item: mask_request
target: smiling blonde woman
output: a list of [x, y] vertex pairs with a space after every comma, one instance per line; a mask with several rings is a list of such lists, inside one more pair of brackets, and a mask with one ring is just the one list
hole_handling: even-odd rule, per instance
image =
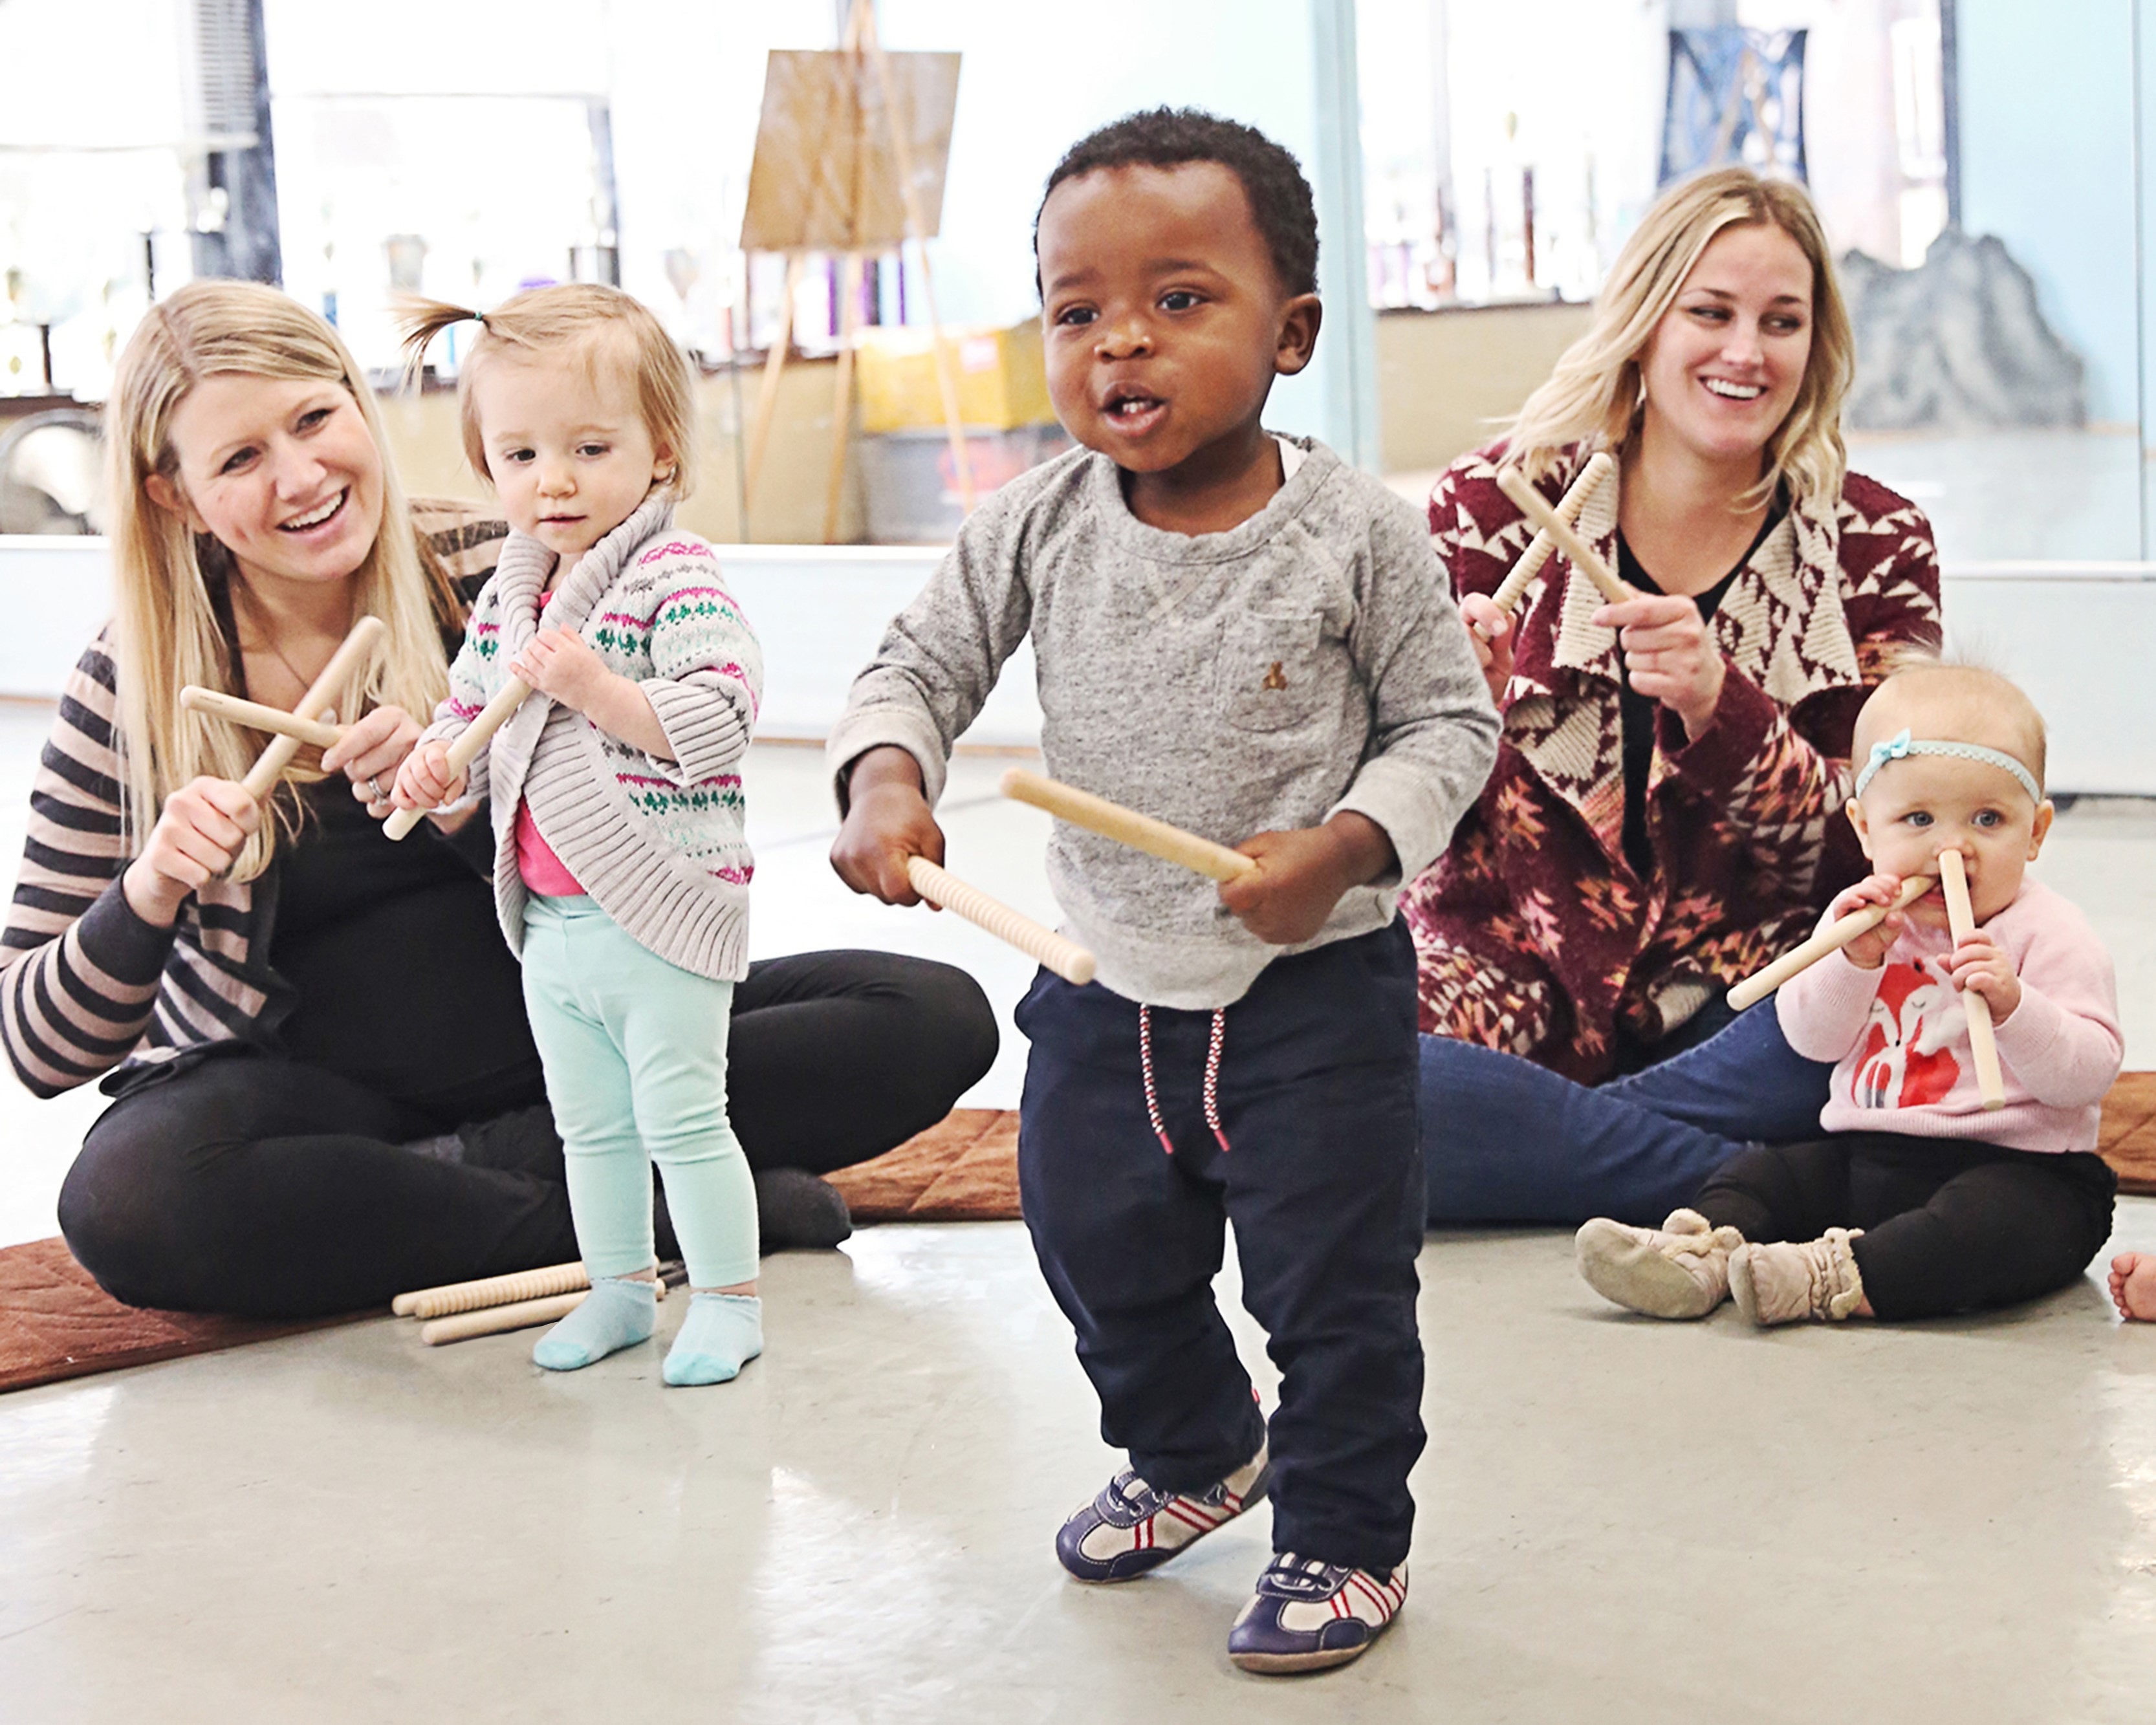
[[[1579, 1220], [1593, 1213], [1655, 1221], [1738, 1142], [1816, 1117], [1824, 1075], [1788, 1052], [1768, 1010], [1740, 1022], [1717, 1048], [1726, 987], [1804, 937], [1827, 899], [1861, 870], [1839, 810], [1849, 794], [1850, 728], [1866, 695], [1899, 658], [1939, 640], [1938, 567], [1928, 522], [1907, 500], [1846, 469], [1839, 413], [1852, 372], [1852, 341], [1824, 234], [1803, 189], [1730, 167], [1675, 186], [1649, 211], [1614, 266], [1589, 330], [1524, 405], [1507, 439], [1456, 460], [1435, 486], [1429, 520], [1506, 722], [1497, 768], [1444, 857], [1402, 896], [1419, 950], [1432, 1219]], [[1490, 601], [1532, 530], [1496, 483], [1501, 466], [1517, 465], [1553, 501], [1600, 449], [1615, 456], [1617, 474], [1586, 505], [1578, 529], [1638, 596], [1611, 605], [1558, 553], [1510, 621]]]

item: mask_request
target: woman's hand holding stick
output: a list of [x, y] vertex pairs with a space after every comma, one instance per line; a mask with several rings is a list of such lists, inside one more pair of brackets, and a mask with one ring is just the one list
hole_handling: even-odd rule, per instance
[[1871, 905], [1841, 917], [1796, 947], [1736, 985], [1725, 997], [1732, 1010], [1743, 1011], [1762, 1000], [1794, 976], [1878, 927], [1890, 914], [1904, 910], [1938, 883], [1932, 876], [1913, 875], [1905, 880], [1890, 903]]

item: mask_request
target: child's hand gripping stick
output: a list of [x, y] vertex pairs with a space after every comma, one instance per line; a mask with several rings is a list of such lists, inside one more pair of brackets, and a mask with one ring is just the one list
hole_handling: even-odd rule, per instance
[[1004, 796], [1040, 808], [1062, 820], [1220, 881], [1232, 880], [1256, 870], [1260, 865], [1249, 856], [1101, 798], [1021, 768], [1007, 770], [999, 784]]
[[198, 685], [189, 685], [181, 690], [178, 701], [182, 709], [218, 719], [239, 726], [289, 737], [326, 749], [334, 745], [343, 735], [342, 728], [328, 719], [303, 719], [280, 710]]
[[1732, 1010], [1742, 1011], [1757, 1004], [1797, 974], [1876, 927], [1890, 913], [1906, 909], [1936, 884], [1931, 876], [1914, 875], [1905, 880], [1894, 899], [1887, 905], [1871, 905], [1846, 915], [1732, 988], [1725, 998]]
[[1547, 501], [1517, 468], [1501, 468], [1496, 479], [1501, 490], [1553, 543], [1594, 583], [1609, 603], [1620, 603], [1639, 596], [1613, 572], [1601, 557]]
[[[452, 779], [465, 774], [494, 735], [532, 691], [528, 685], [512, 676], [449, 747], [447, 759]], [[384, 823], [384, 832], [393, 840], [403, 840], [416, 826], [426, 811], [417, 809], [400, 809], [392, 814]]]
[[[346, 682], [365, 669], [386, 632], [386, 624], [377, 616], [362, 617], [288, 716], [300, 722], [316, 721], [336, 704], [337, 696]], [[268, 797], [301, 746], [300, 737], [280, 733], [268, 744], [242, 782], [242, 786], [258, 803]]]
[[[1496, 608], [1509, 616], [1557, 546], [1547, 528], [1538, 527], [1530, 543], [1491, 598]], [[1612, 456], [1604, 450], [1594, 453], [1556, 506], [1555, 514], [1569, 527], [1576, 523], [1589, 501], [1617, 466]]]
[[[2003, 1109], [2006, 1099], [1989, 1001], [1974, 989], [1964, 989], [1960, 993], [1967, 1016], [1972, 1055], [1982, 1104], [1986, 1111]], [[1962, 855], [1951, 848], [1939, 853], [1940, 880], [1946, 904], [1950, 933], [1957, 946], [1976, 932]]]
[[965, 918], [1020, 951], [1070, 983], [1081, 986], [1092, 981], [1097, 967], [1093, 953], [1035, 922], [917, 855], [906, 860], [906, 873], [911, 886], [921, 897]]

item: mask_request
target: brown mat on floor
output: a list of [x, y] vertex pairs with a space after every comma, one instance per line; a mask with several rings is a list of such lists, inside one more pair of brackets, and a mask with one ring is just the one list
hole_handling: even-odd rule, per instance
[[343, 1320], [270, 1321], [131, 1307], [110, 1298], [74, 1260], [64, 1240], [57, 1237], [0, 1250], [0, 1392], [291, 1334]]
[[[0, 1250], [0, 1391], [227, 1348], [318, 1327], [319, 1323], [270, 1322], [127, 1307], [110, 1298], [74, 1261], [61, 1240], [53, 1239]], [[966, 1109], [884, 1156], [832, 1176], [859, 1222], [1015, 1219], [1019, 1214], [1016, 1159], [1018, 1117], [1014, 1111]], [[2156, 1196], [2156, 1072], [2123, 1074], [2106, 1102], [2099, 1148], [2121, 1176], [2122, 1192]]]
[[[274, 1322], [126, 1307], [105, 1294], [74, 1260], [62, 1239], [54, 1238], [0, 1250], [0, 1392], [232, 1347], [346, 1320]], [[834, 1176], [858, 1221], [1006, 1219], [1017, 1217], [1016, 1113], [992, 1110], [959, 1110], [942, 1123], [886, 1155]]]
[[829, 1176], [844, 1198], [856, 1222], [1004, 1220], [1019, 1217], [1017, 1162], [1018, 1113], [1014, 1111], [959, 1108], [937, 1126], [882, 1156]]
[[2119, 1076], [2105, 1101], [2099, 1136], [2099, 1152], [2119, 1174], [2122, 1194], [2156, 1197], [2156, 1072], [2125, 1072]]

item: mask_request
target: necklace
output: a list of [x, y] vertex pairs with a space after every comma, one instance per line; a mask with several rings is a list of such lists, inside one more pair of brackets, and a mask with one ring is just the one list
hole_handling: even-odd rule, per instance
[[292, 679], [301, 699], [312, 685], [312, 680], [302, 674], [278, 643], [274, 629], [263, 629], [264, 619], [255, 610], [255, 602], [251, 593], [247, 597], [250, 621], [260, 638], [254, 646], [244, 640], [239, 643], [241, 654], [265, 649], [280, 665]]

